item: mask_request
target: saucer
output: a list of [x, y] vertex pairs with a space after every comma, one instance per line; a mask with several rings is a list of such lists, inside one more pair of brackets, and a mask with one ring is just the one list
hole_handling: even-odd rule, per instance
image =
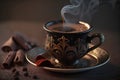
[[[49, 61], [50, 60], [52, 64], [54, 64], [55, 67], [41, 67], [44, 69], [50, 71], [64, 73], [72, 73], [81, 72], [94, 69], [101, 66], [105, 65], [110, 59], [110, 57], [109, 53], [105, 50], [101, 48], [97, 47], [99, 48], [94, 49], [96, 50], [91, 51], [83, 57], [80, 59], [79, 58], [79, 63], [74, 67], [64, 68], [66, 67], [63, 68], [57, 60], [58, 59], [55, 59], [51, 57], [49, 57]], [[36, 57], [36, 56], [40, 55], [43, 51], [43, 54], [45, 52], [42, 48], [40, 51], [40, 47], [39, 50], [40, 52], [41, 50], [40, 54], [39, 52], [34, 54], [31, 52], [27, 52], [25, 56], [28, 62], [33, 65], [36, 66], [37, 66], [34, 62], [36, 61], [34, 61]]]

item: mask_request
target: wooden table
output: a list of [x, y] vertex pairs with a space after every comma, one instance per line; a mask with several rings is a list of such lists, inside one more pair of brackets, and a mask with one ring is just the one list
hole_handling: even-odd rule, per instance
[[[92, 32], [100, 32], [104, 34], [106, 39], [105, 40], [104, 44], [100, 47], [106, 50], [110, 53], [111, 57], [110, 61], [108, 63], [101, 67], [88, 71], [79, 73], [71, 74], [66, 74], [51, 72], [38, 67], [36, 67], [28, 63], [24, 66], [17, 66], [13, 67], [16, 68], [20, 75], [19, 76], [19, 80], [51, 80], [49, 79], [54, 80], [120, 80], [120, 59], [119, 61], [120, 55], [120, 46], [119, 48], [120, 43], [119, 40], [120, 42], [119, 32], [117, 30], [119, 28], [116, 28], [116, 30], [111, 29], [112, 30], [102, 27], [104, 28], [94, 28], [96, 29]], [[32, 22], [14, 21], [6, 21], [4, 22], [0, 22], [0, 45], [1, 45], [15, 32], [19, 32], [25, 35], [31, 40], [35, 42], [41, 47], [42, 47], [43, 49], [45, 40], [46, 34], [42, 27], [44, 23], [45, 22]], [[0, 80], [14, 80], [13, 78], [12, 69], [14, 68], [8, 69], [1, 69], [0, 67]], [[22, 71], [23, 67], [27, 67], [29, 75], [29, 77], [25, 77], [23, 74], [24, 72]], [[5, 53], [0, 50], [0, 66], [2, 62], [4, 57], [7, 53]], [[33, 79], [34, 74], [35, 75], [39, 78], [37, 79]]]

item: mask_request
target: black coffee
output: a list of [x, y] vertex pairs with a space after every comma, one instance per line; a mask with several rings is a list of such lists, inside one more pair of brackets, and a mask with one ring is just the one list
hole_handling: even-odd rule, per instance
[[78, 24], [64, 23], [57, 23], [59, 24], [55, 24], [53, 25], [48, 27], [49, 30], [57, 32], [83, 32], [89, 29], [90, 28], [86, 26], [83, 24]]

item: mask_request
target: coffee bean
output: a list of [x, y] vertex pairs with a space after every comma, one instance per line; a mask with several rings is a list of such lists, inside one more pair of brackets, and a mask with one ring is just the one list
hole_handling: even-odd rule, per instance
[[17, 71], [16, 70], [15, 67], [12, 71], [13, 73]]
[[19, 77], [15, 77], [14, 80], [20, 80]]
[[22, 70], [24, 71], [27, 71], [27, 68], [25, 67], [24, 66]]
[[33, 79], [37, 79], [39, 78], [35, 75], [34, 74]]
[[29, 76], [28, 72], [24, 72], [24, 76], [27, 77]]
[[15, 73], [17, 76], [20, 75], [18, 70], [17, 72], [16, 70], [16, 73]]
[[16, 71], [14, 75], [12, 76], [14, 77], [18, 77], [20, 75], [19, 71]]

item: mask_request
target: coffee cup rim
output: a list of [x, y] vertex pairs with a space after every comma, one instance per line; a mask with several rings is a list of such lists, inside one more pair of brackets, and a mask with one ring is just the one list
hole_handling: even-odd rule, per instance
[[79, 21], [78, 24], [80, 23], [83, 24], [88, 27], [88, 30], [82, 31], [84, 32], [79, 31], [71, 32], [64, 32], [60, 31], [62, 32], [58, 31], [54, 31], [47, 28], [50, 26], [58, 23], [63, 23], [63, 21], [61, 20], [52, 20], [54, 21], [49, 21], [43, 25], [43, 29], [47, 31], [47, 32], [54, 33], [58, 33], [69, 34], [73, 34], [77, 33], [75, 34], [80, 33], [86, 33], [91, 31], [92, 30], [92, 26], [91, 26], [87, 23], [83, 21]]

